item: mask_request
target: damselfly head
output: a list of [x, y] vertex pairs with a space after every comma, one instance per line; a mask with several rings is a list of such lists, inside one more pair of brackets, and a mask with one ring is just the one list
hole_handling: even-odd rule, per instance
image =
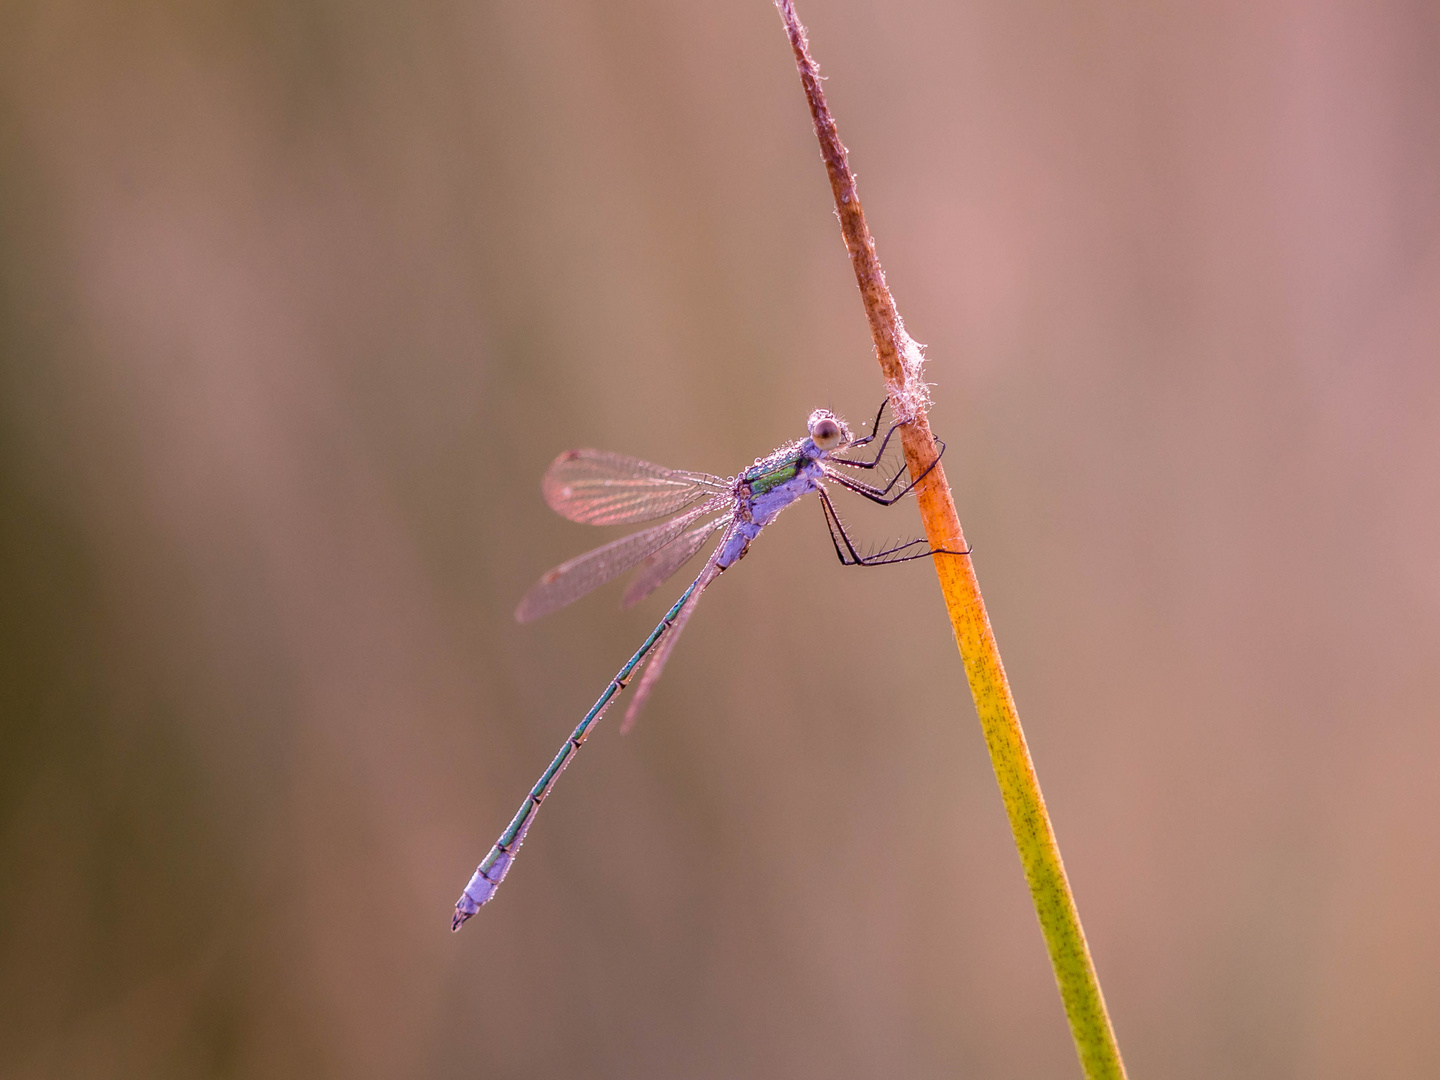
[[828, 410], [818, 408], [810, 416], [807, 424], [810, 437], [816, 448], [823, 451], [831, 451], [849, 443], [852, 437], [850, 432], [843, 420]]

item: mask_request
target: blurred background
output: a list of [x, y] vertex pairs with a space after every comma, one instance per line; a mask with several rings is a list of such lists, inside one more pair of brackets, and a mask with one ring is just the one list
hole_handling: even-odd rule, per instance
[[[539, 499], [541, 472], [560, 449], [591, 445], [727, 475], [793, 437], [816, 405], [866, 418], [883, 392], [787, 42], [769, 0], [698, 4], [630, 0], [170, 3], [7, 0], [0, 7], [0, 1075], [7, 1077], [1023, 1077], [1079, 1072], [931, 568], [841, 569], [814, 505], [787, 514], [707, 597], [633, 736], [608, 720], [556, 792], [498, 900], [452, 937], [453, 900], [538, 773], [679, 588], [621, 613], [617, 586], [523, 629], [510, 613], [536, 575], [614, 534], [562, 522]], [[1440, 822], [1435, 793], [1440, 754], [1440, 8], [1428, 3], [1074, 3], [808, 0], [801, 7], [908, 328], [929, 347], [934, 422], [1131, 1076], [1430, 1077], [1440, 1059]], [[873, 542], [919, 530], [913, 506], [852, 520]]]

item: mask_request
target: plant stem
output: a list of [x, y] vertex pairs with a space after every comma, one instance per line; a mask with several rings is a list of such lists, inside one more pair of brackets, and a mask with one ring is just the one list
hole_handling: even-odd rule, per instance
[[[1091, 1080], [1125, 1077], [1124, 1068], [1045, 804], [970, 557], [937, 555], [935, 565], [977, 711], [1082, 1067]], [[826, 103], [819, 75], [791, 0], [775, 0], [788, 33], [810, 109], [881, 368], [898, 418], [911, 421], [900, 430], [910, 475], [923, 477], [915, 490], [928, 541], [933, 549], [968, 551], [943, 466], [936, 462], [937, 448], [927, 418], [928, 397], [921, 370], [923, 359], [919, 345], [908, 336], [886, 283], [865, 219], [844, 147]]]

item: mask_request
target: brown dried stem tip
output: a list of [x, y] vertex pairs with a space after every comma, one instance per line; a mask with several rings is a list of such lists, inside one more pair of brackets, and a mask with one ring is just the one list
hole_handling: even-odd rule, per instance
[[[1125, 1071], [1055, 838], [970, 558], [966, 556], [936, 555], [935, 565], [959, 649], [1080, 1060], [1087, 1078], [1123, 1078]], [[842, 230], [873, 336], [878, 359], [898, 418], [909, 421], [901, 432], [910, 475], [923, 477], [915, 488], [930, 547], [949, 552], [968, 551], [927, 418], [928, 394], [923, 379], [921, 349], [905, 331], [874, 249], [844, 148], [826, 103], [819, 74], [791, 0], [776, 0], [790, 39], [833, 192]]]

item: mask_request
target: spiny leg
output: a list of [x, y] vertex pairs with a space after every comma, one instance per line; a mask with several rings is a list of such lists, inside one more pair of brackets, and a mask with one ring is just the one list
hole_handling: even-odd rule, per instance
[[863, 446], [873, 441], [878, 431], [879, 422], [889, 402], [888, 394], [882, 401], [881, 405], [872, 423], [872, 429], [870, 434], [861, 438], [852, 441], [849, 445], [851, 447]]
[[822, 463], [822, 468], [826, 476], [847, 489], [883, 506], [892, 505], [907, 494], [934, 469], [945, 451], [945, 443], [937, 438], [939, 450], [934, 461], [916, 478], [907, 484], [898, 492], [891, 494], [891, 490], [905, 473], [903, 469], [897, 472], [884, 488], [864, 483], [827, 467], [832, 459]]
[[[894, 434], [905, 423], [897, 421], [890, 426], [873, 459], [869, 460], [833, 457], [826, 460], [859, 469], [872, 469], [878, 467], [888, 445]], [[889, 401], [888, 396], [882, 403], [880, 410], [876, 415], [871, 434], [853, 441], [845, 448], [847, 450], [866, 445], [873, 441], [878, 431], [878, 423]]]
[[[871, 461], [838, 457], [833, 457], [826, 459], [832, 462], [860, 469], [872, 469], [878, 467], [890, 440], [894, 434], [903, 424], [897, 422], [890, 427]], [[871, 437], [851, 443], [846, 449], [850, 449], [859, 445], [864, 445], [873, 439], [872, 435]]]
[[839, 561], [846, 566], [873, 566], [886, 565], [928, 557], [936, 554], [969, 555], [972, 549], [959, 552], [941, 548], [928, 548], [924, 551], [900, 554], [928, 542], [922, 537], [862, 556], [851, 539], [826, 491], [822, 489], [818, 492], [825, 518]]

